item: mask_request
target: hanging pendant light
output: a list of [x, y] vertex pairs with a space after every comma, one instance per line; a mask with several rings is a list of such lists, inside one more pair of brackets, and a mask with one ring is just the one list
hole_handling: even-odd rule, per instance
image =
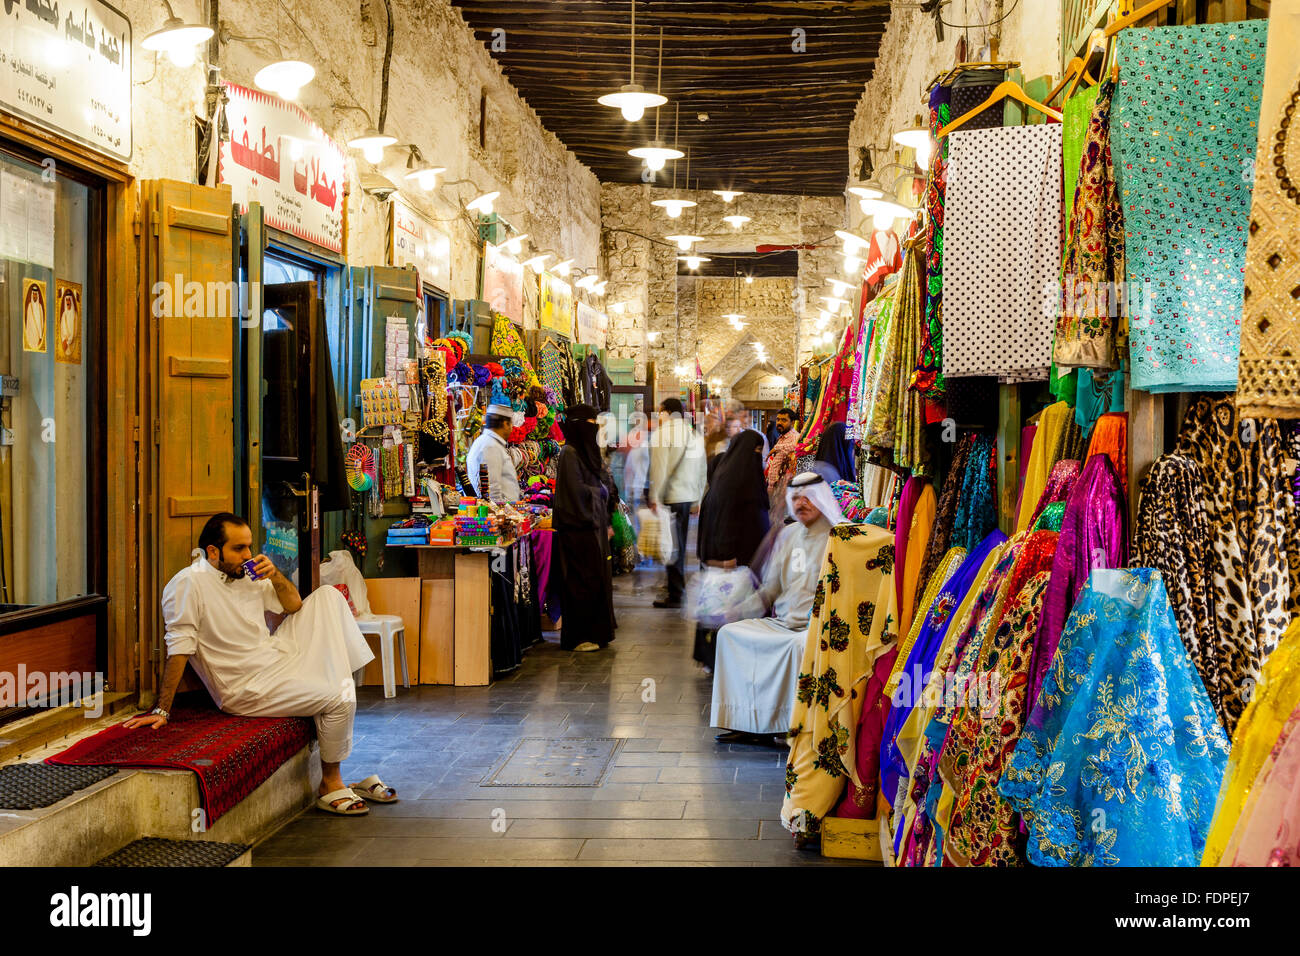
[[729, 215], [722, 218], [723, 220], [731, 225], [733, 229], [738, 230], [746, 223], [751, 222], [751, 217], [740, 215]]
[[525, 261], [523, 265], [531, 270], [535, 273], [539, 273], [544, 270], [546, 260], [553, 257], [553, 254], [547, 253], [535, 256]]
[[438, 176], [446, 171], [445, 167], [433, 166], [424, 160], [417, 147], [411, 145], [407, 163], [408, 170], [403, 178], [413, 181], [426, 191], [432, 191], [436, 186]]
[[[683, 210], [697, 205], [694, 200], [672, 197], [674, 198], [652, 200], [651, 205], [664, 209], [670, 218], [679, 218]], [[686, 172], [688, 189], [689, 187], [689, 151], [686, 155], [687, 165]], [[676, 190], [676, 172], [674, 168], [674, 193]]]
[[713, 190], [714, 194], [719, 196], [723, 199], [724, 203], [730, 203], [737, 197], [744, 194], [742, 191], [728, 190]]
[[294, 60], [282, 60], [268, 65], [257, 72], [254, 78], [254, 83], [258, 88], [275, 94], [286, 100], [295, 100], [301, 89], [315, 78], [315, 68], [306, 62]]
[[373, 127], [369, 127], [359, 136], [353, 138], [348, 141], [349, 148], [360, 150], [367, 161], [377, 164], [383, 160], [384, 149], [396, 143], [397, 138], [381, 132]]
[[523, 250], [522, 242], [529, 237], [527, 233], [522, 233], [507, 239], [503, 246], [508, 253], [512, 255], [520, 255]]
[[[176, 16], [168, 0], [163, 0], [168, 16], [161, 28], [145, 37], [141, 42], [141, 47], [146, 50], [165, 53], [174, 65], [184, 67], [192, 65], [196, 60], [196, 51], [198, 46], [210, 39], [215, 32], [207, 25], [187, 24]], [[10, 5], [6, 3], [6, 14]]]
[[[625, 121], [636, 122], [642, 118], [646, 109], [661, 106], [667, 102], [667, 98], [658, 93], [651, 93], [635, 82], [635, 13], [636, 1], [632, 0], [631, 6], [630, 55], [630, 72], [629, 83], [622, 86], [618, 92], [607, 94], [598, 98], [597, 102], [602, 105], [620, 109]], [[662, 29], [660, 35], [660, 63], [662, 60]]]
[[477, 197], [466, 205], [467, 211], [478, 211], [485, 215], [490, 215], [493, 211], [493, 203], [500, 196], [500, 191], [491, 191]]
[[860, 248], [869, 248], [870, 242], [862, 237], [846, 230], [835, 230], [835, 236], [843, 241], [844, 245], [845, 255], [854, 256]]
[[916, 115], [913, 127], [897, 131], [893, 135], [893, 141], [906, 148], [912, 148], [915, 152], [915, 163], [922, 168], [927, 168], [932, 152], [932, 142], [929, 130], [921, 126], [921, 117]]
[[688, 253], [695, 242], [703, 241], [704, 237], [686, 234], [665, 235], [665, 239], [676, 243], [680, 251]]
[[570, 274], [572, 266], [575, 260], [571, 258], [559, 262], [553, 267], [550, 270], [553, 274], [566, 277]]
[[693, 271], [698, 269], [702, 263], [711, 261], [711, 259], [702, 255], [690, 254], [692, 255], [678, 256], [678, 261], [685, 262], [688, 268]]

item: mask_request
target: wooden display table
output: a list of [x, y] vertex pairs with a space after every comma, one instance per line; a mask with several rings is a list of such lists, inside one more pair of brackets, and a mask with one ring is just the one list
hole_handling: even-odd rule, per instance
[[417, 552], [418, 574], [421, 581], [419, 684], [488, 685], [491, 680], [491, 563], [494, 550], [512, 547], [519, 539], [510, 539], [496, 546], [416, 545], [385, 545]]

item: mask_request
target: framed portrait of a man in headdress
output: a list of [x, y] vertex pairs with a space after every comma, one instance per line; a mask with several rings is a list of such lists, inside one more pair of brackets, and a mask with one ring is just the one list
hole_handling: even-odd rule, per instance
[[23, 347], [24, 351], [41, 353], [47, 352], [47, 283], [43, 280], [24, 278], [22, 282], [22, 303]]
[[58, 279], [55, 285], [54, 319], [55, 357], [57, 362], [68, 364], [80, 364], [82, 359], [82, 289], [80, 284]]

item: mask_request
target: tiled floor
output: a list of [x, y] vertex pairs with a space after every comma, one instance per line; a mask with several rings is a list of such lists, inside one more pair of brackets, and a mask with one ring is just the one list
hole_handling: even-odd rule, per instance
[[[532, 648], [517, 671], [485, 688], [417, 687], [385, 702], [376, 687], [362, 690], [353, 755], [343, 766], [349, 781], [377, 771], [403, 798], [392, 806], [373, 806], [368, 817], [346, 819], [309, 810], [254, 850], [254, 865], [771, 865], [837, 865], [814, 852], [795, 850], [778, 817], [784, 788], [784, 750], [715, 743], [708, 723], [711, 683], [690, 657], [694, 630], [677, 612], [650, 607], [663, 571], [616, 578], [617, 640], [604, 651], [588, 654], [564, 652], [554, 642]], [[611, 736], [625, 739], [603, 784], [597, 788], [481, 787], [480, 782], [523, 737]]]

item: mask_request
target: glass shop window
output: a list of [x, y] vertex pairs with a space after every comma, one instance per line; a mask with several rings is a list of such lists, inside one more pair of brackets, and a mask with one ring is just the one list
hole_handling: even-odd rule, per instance
[[0, 376], [4, 377], [0, 397], [0, 613], [67, 600], [92, 592], [90, 549], [99, 534], [91, 534], [89, 497], [95, 493], [88, 455], [89, 437], [96, 424], [89, 415], [99, 352], [99, 329], [85, 317], [97, 314], [88, 242], [95, 189], [8, 153], [0, 152]]

